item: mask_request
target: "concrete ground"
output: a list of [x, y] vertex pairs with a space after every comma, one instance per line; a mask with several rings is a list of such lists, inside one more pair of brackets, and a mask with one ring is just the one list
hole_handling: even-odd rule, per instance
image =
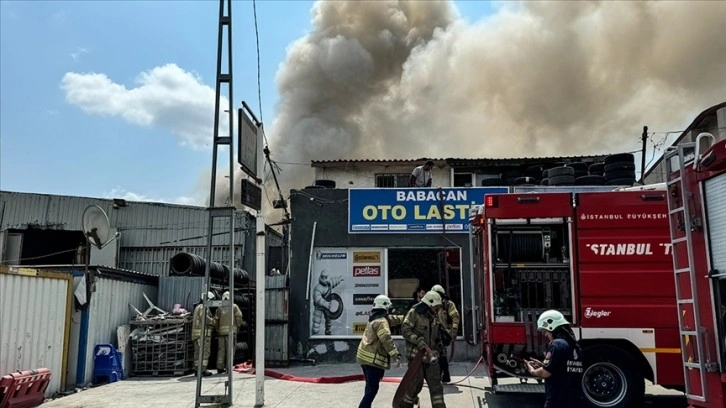
[[[135, 377], [122, 381], [89, 389], [41, 404], [42, 408], [73, 408], [130, 407], [137, 408], [142, 406], [183, 408], [194, 407], [196, 386], [195, 377], [190, 375], [182, 377]], [[265, 381], [265, 407], [286, 408], [356, 408], [363, 394], [364, 382], [358, 381], [339, 384], [318, 384], [278, 380], [267, 377]], [[493, 395], [488, 388], [490, 384], [482, 366], [478, 367], [470, 377], [464, 378], [474, 367], [474, 363], [451, 363], [452, 381], [460, 383], [445, 386], [445, 400], [449, 408], [538, 408], [542, 406], [542, 395]], [[359, 365], [352, 364], [334, 364], [336, 365], [299, 366], [273, 370], [302, 377], [341, 376], [362, 373]], [[234, 373], [234, 407], [255, 407], [255, 375]], [[647, 389], [646, 407], [669, 408], [681, 408], [686, 406], [683, 394], [650, 385]], [[398, 384], [383, 382], [373, 405], [374, 408], [389, 408]], [[228, 376], [214, 376], [204, 378], [203, 395], [224, 393], [224, 382]], [[422, 408], [431, 407], [428, 391], [426, 387], [420, 394]], [[387, 371], [387, 377], [403, 377], [405, 367]]]

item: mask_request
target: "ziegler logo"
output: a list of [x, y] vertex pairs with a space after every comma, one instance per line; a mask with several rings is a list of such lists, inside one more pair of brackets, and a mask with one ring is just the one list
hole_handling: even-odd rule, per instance
[[608, 317], [612, 313], [611, 311], [601, 310], [595, 310], [597, 311], [591, 310], [593, 309], [589, 307], [585, 309], [584, 317], [587, 318], [595, 318]]
[[381, 276], [381, 266], [355, 266], [353, 269], [353, 277], [376, 277]]

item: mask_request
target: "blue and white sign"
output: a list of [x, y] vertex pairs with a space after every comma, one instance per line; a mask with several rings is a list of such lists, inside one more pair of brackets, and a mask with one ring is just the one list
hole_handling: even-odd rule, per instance
[[495, 193], [508, 193], [507, 187], [453, 187], [451, 188], [387, 188], [349, 189], [348, 212], [349, 219], [348, 226], [348, 233], [424, 233], [441, 232], [445, 229], [446, 233], [466, 233], [469, 229], [468, 223], [470, 207], [483, 204], [485, 195]]

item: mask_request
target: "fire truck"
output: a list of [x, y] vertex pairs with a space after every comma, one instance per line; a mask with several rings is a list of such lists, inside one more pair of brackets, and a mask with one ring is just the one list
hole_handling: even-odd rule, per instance
[[[542, 359], [547, 346], [545, 338], [537, 331], [537, 317], [547, 309], [556, 309], [566, 316], [584, 350], [585, 368], [582, 385], [588, 404], [593, 407], [642, 407], [646, 379], [669, 388], [682, 389], [684, 385], [674, 280], [666, 185], [596, 192], [585, 191], [549, 192], [546, 187], [534, 192], [485, 195], [484, 203], [471, 221], [473, 273], [482, 281], [475, 283], [482, 303], [480, 329], [488, 372], [495, 392], [544, 392], [544, 386], [528, 375], [522, 360], [532, 357]], [[519, 383], [507, 384], [498, 380], [505, 377], [520, 378]]]
[[[666, 151], [665, 160], [667, 174], [668, 208], [675, 280], [678, 326], [686, 397], [690, 406], [707, 407], [726, 407], [724, 399], [726, 392], [726, 281], [726, 140], [715, 143], [715, 138], [710, 133], [700, 133], [694, 143], [677, 146]], [[707, 149], [702, 150], [705, 142]]]

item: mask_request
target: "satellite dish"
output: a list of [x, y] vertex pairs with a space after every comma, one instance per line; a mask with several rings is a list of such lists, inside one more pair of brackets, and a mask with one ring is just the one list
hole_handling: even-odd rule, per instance
[[118, 236], [118, 233], [112, 237], [111, 234], [110, 222], [105, 212], [98, 205], [89, 205], [84, 211], [82, 219], [82, 226], [84, 234], [90, 243], [100, 249], [107, 245], [110, 241]]

